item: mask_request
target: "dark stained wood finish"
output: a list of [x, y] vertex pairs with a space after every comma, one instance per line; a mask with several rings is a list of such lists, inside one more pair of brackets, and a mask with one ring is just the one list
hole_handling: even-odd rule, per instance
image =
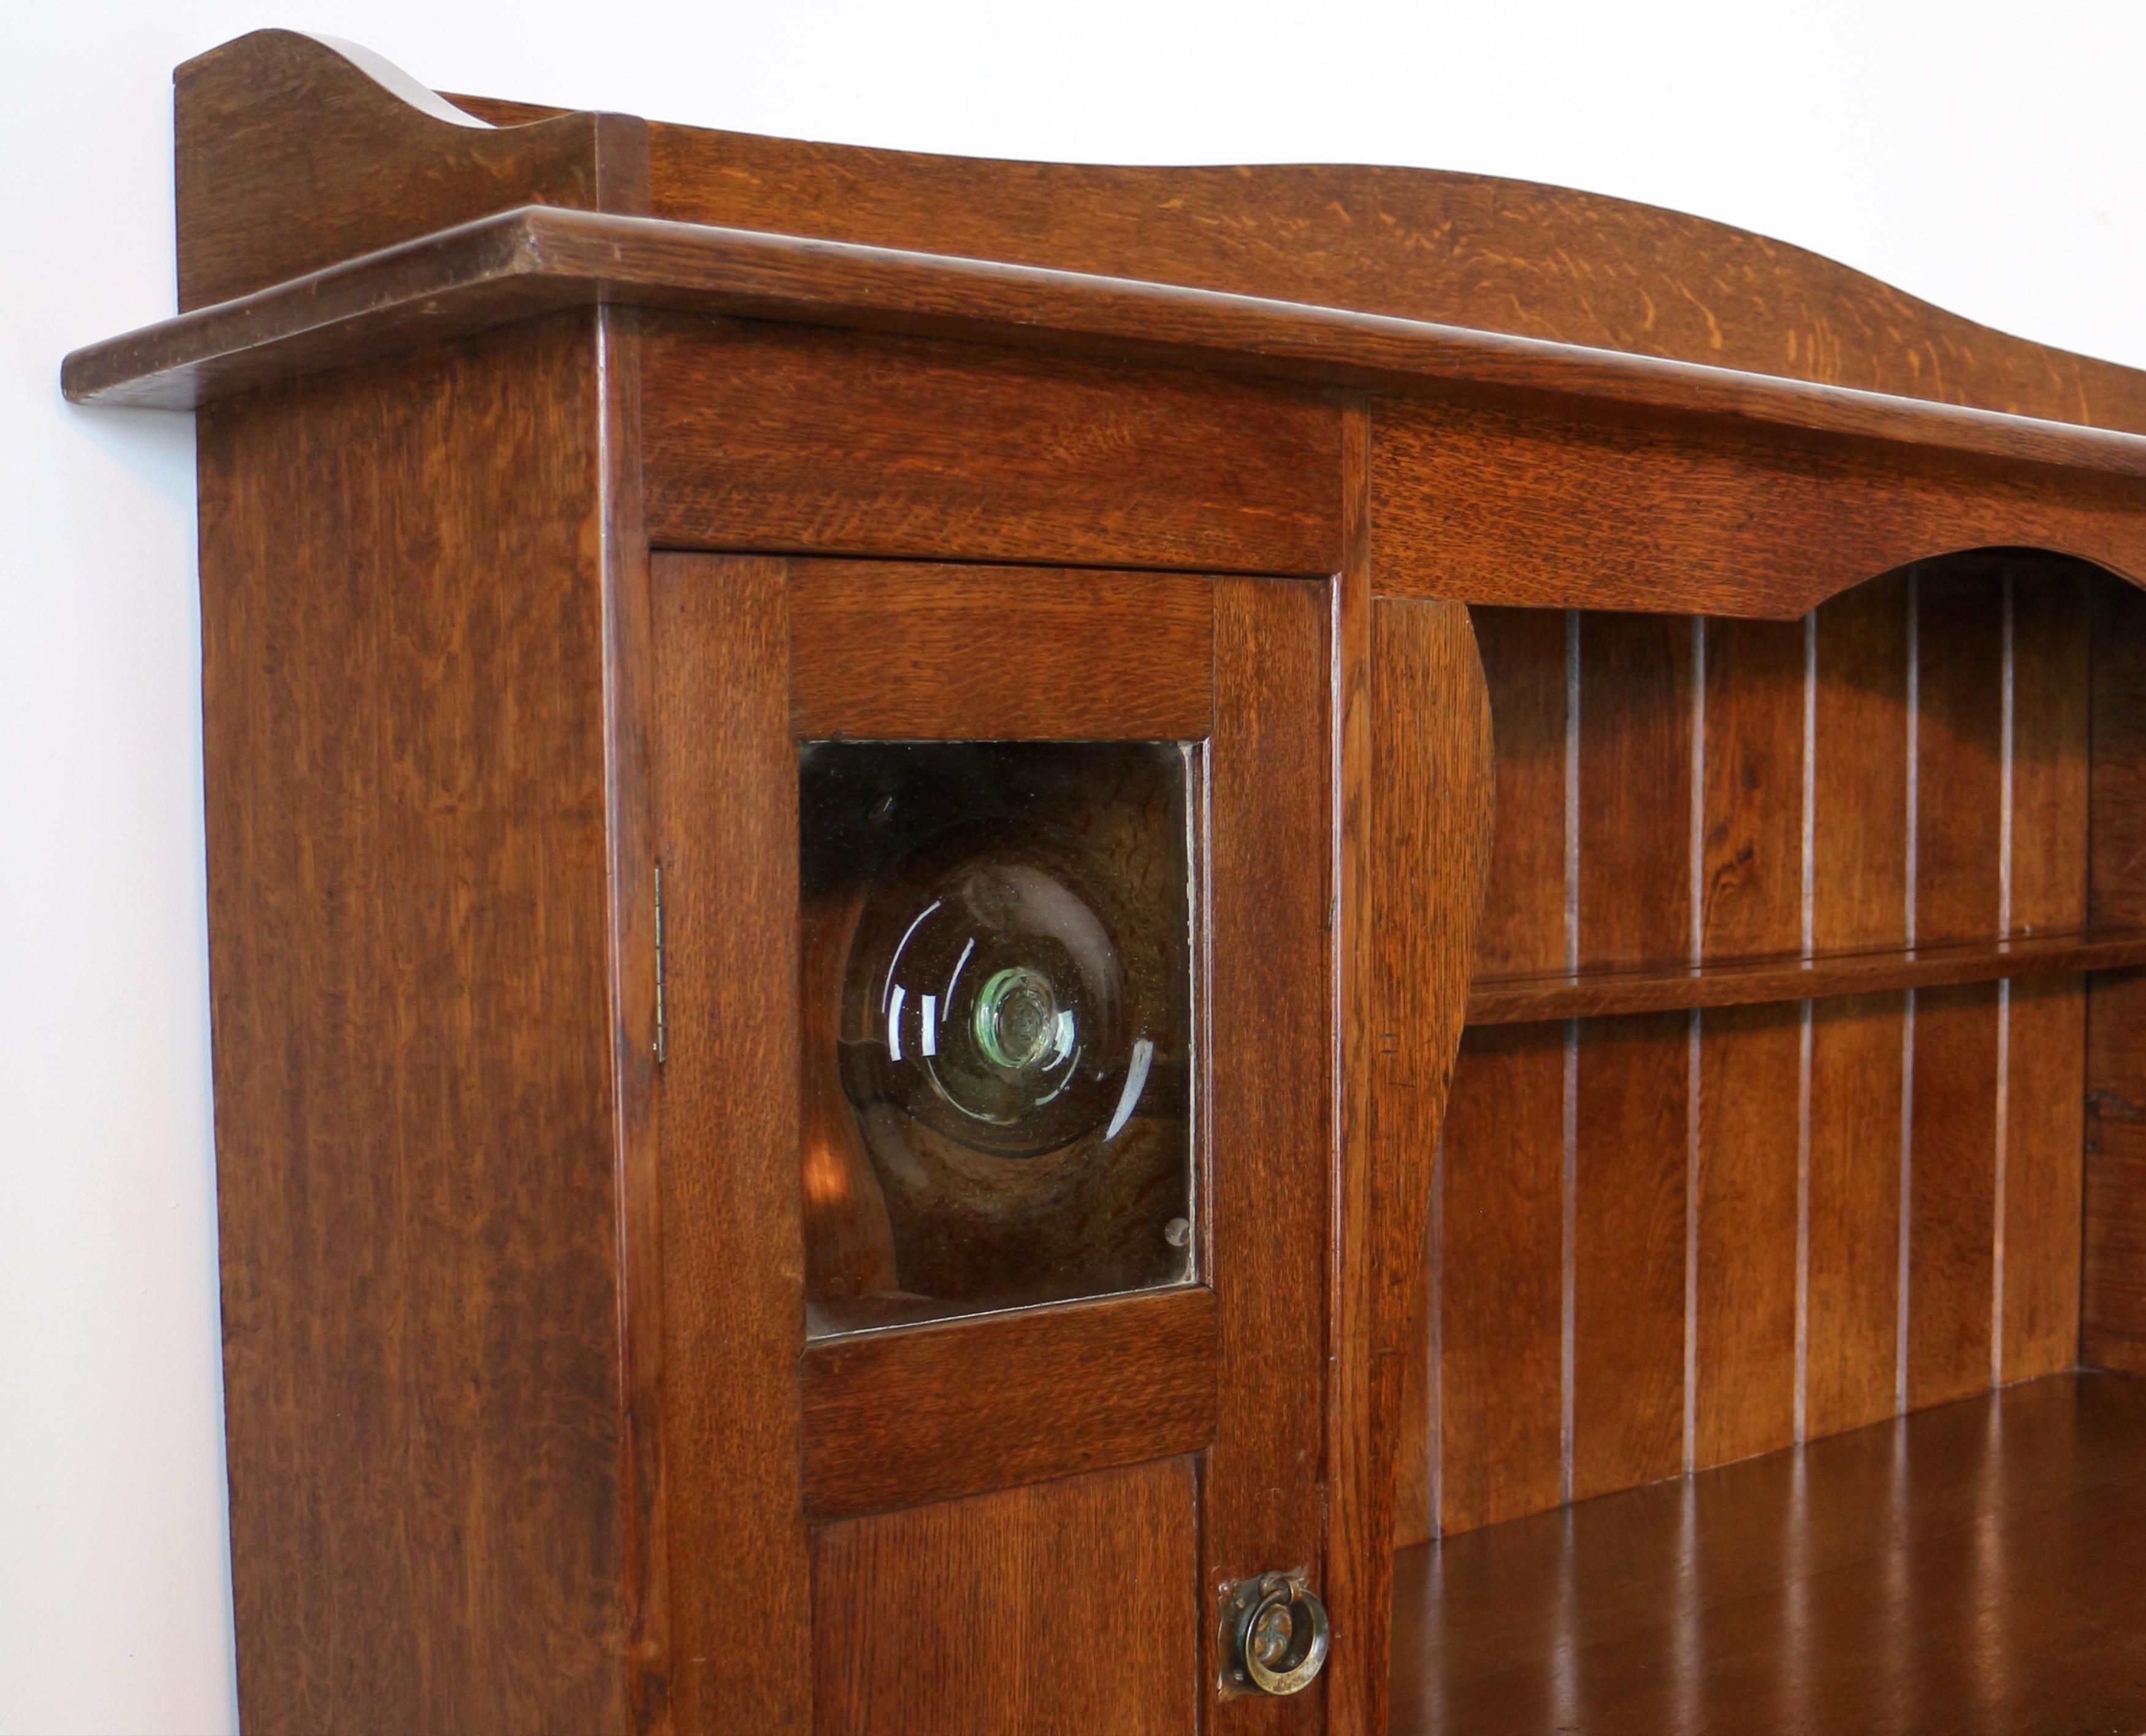
[[1470, 991], [1467, 1015], [1470, 1025], [1495, 1025], [1696, 1008], [1723, 1008], [2078, 973], [2083, 970], [2123, 968], [2146, 962], [2146, 930], [2054, 934], [2010, 940], [1984, 940], [1844, 954], [1736, 960], [1701, 965], [1553, 973], [1537, 977], [1476, 977]]
[[2086, 1061], [2084, 1210], [2080, 1359], [2086, 1366], [2146, 1374], [2146, 1079], [2142, 1079], [2142, 1056], [2146, 1056], [2146, 972], [2129, 971], [2089, 979]]
[[650, 536], [661, 545], [1325, 575], [1340, 563], [1340, 412], [1301, 392], [1180, 370], [1116, 366], [1069, 357], [706, 319], [650, 317], [646, 431]]
[[1687, 1015], [1668, 1014], [1582, 1024], [1579, 1036], [1574, 1197], [1573, 1336], [1570, 1497], [1575, 1501], [1676, 1474], [1684, 1467], [1690, 1023]]
[[[1575, 1115], [1570, 1497], [1579, 1499], [1679, 1471], [1684, 1466], [1687, 1223], [1692, 1031], [1688, 1016], [1665, 1015], [1579, 1028]], [[1578, 948], [1582, 966], [1643, 964], [1689, 955], [1690, 868], [1695, 640], [1692, 621], [1667, 616], [1586, 615], [1580, 625]]]
[[2146, 546], [2127, 506], [2129, 485], [2075, 476], [2059, 479], [1939, 461], [1934, 453], [1822, 449], [1759, 435], [1749, 425], [1629, 423], [1580, 418], [1555, 406], [1405, 402], [1379, 402], [1375, 492], [1380, 591], [1505, 605], [1701, 611], [1789, 619], [1873, 575], [1914, 560], [1989, 545], [2028, 544], [2101, 562], [2135, 579], [2146, 578]]
[[821, 1527], [813, 1536], [812, 1624], [820, 1693], [812, 1727], [818, 1736], [1195, 1736], [1202, 1694], [1192, 1585], [1197, 1570], [1198, 1489], [1193, 1460], [1178, 1459]]
[[[1905, 1402], [1913, 1409], [1965, 1396], [1992, 1383], [2001, 992], [1986, 984], [1918, 991], [1910, 1004], [1913, 1028]], [[1919, 695], [1915, 771], [1914, 940], [1941, 942], [1999, 931], [2005, 837], [2004, 686], [2006, 642], [2003, 575], [1996, 561], [1978, 559], [1917, 571], [1915, 663]]]
[[[812, 1720], [812, 1634], [796, 1373], [805, 1333], [798, 1136], [796, 762], [789, 726], [785, 570], [778, 561], [665, 555], [653, 567], [654, 760], [659, 859], [665, 870], [666, 1052], [661, 1080], [666, 1443], [672, 1631], [671, 1713], [680, 1736], [732, 1731], [804, 1732]], [[749, 1608], [766, 1624], [750, 1646], [737, 1644], [736, 1615]]]
[[2089, 899], [2092, 920], [2097, 923], [2146, 924], [2146, 595], [2104, 574], [2091, 581], [2092, 656], [2090, 676]]
[[616, 1108], [615, 1166], [623, 1287], [621, 1428], [626, 1452], [621, 1486], [629, 1713], [641, 1729], [661, 1727], [668, 1705], [671, 1649], [666, 1477], [663, 1453], [663, 1326], [661, 1150], [656, 1095], [656, 981], [655, 849], [649, 726], [654, 678], [650, 557], [642, 529], [639, 442], [639, 331], [631, 311], [603, 310], [595, 332], [603, 420], [598, 471], [606, 672], [604, 686], [610, 929], [609, 985]]
[[[1809, 1173], [1805, 1211], [1804, 1438], [1812, 1439], [1864, 1425], [1895, 1414], [1899, 1395], [1900, 1238], [1907, 1045], [1905, 995], [1884, 990], [1918, 986], [1916, 981], [1869, 983], [1859, 995], [1815, 1001], [1812, 1009]], [[1909, 606], [1905, 573], [1878, 578], [1820, 606], [1814, 621], [1811, 940], [1820, 955], [1901, 950], [1908, 939]]]
[[[1212, 1644], [1218, 1587], [1276, 1567], [1310, 1569], [1321, 1585], [1330, 1560], [1319, 1473], [1325, 1462], [1330, 1289], [1328, 1191], [1335, 1135], [1331, 1116], [1334, 935], [1328, 925], [1332, 892], [1329, 611], [1324, 586], [1230, 578], [1215, 584], [1215, 721], [1210, 748], [1210, 1053], [1226, 1059], [1209, 1076], [1211, 1140], [1208, 1184], [1222, 1372], [1216, 1434], [1202, 1479], [1200, 1682], [1215, 1680]], [[1291, 1699], [1215, 1702], [1208, 1718], [1216, 1733], [1315, 1731], [1325, 1719], [1325, 1682]]]
[[[1368, 312], [1799, 379], [2116, 427], [2146, 427], [2146, 397], [2133, 372], [1981, 328], [1816, 254], [1702, 218], [1573, 189], [1420, 169], [1326, 165], [1158, 167], [1006, 162], [808, 142], [669, 125], [650, 127], [651, 210], [684, 221], [948, 252]], [[502, 104], [501, 120], [539, 112]]]
[[[1906, 1314], [1919, 1365], [1904, 1393], [1911, 1405], [2069, 1366], [2064, 1298], [2079, 1283], [2078, 1119], [2084, 1063], [2079, 975], [2146, 960], [2146, 929], [2087, 926], [2089, 671], [2085, 569], [2024, 550], [1930, 563], [1859, 586], [1796, 624], [1707, 620], [1699, 646], [1691, 620], [1477, 608], [1502, 762], [1500, 812], [1462, 1084], [1448, 1131], [1445, 1202], [1426, 1262], [1441, 1275], [1417, 1354], [1439, 1361], [1426, 1374], [1420, 1536], [1467, 1529], [1545, 1504], [1542, 1437], [1560, 1403], [1555, 1319], [1561, 1293], [1553, 1195], [1563, 1142], [1553, 1048], [1577, 1018], [1580, 1075], [1606, 1076], [1587, 1048], [1623, 1022], [1681, 1011], [1686, 1072], [1701, 1088], [1687, 1120], [1686, 1246], [1661, 1230], [1660, 1262], [1630, 1270], [1655, 1346], [1650, 1414], [1659, 1418], [1680, 1384], [1692, 1463], [1701, 1467], [1880, 1419], [1903, 1403], [1901, 1250], [1922, 1237]], [[1659, 1020], [1645, 1063], [1617, 1088], [1637, 1093], [1634, 1111], [1572, 1105], [1577, 1146], [1602, 1146], [1644, 1126], [1634, 1175], [1656, 1180], [1674, 1161], [1675, 1035]], [[1934, 995], [1934, 1047], [1920, 1055], [1920, 1230], [1901, 1235], [1906, 989]], [[1590, 1369], [1585, 1330], [1592, 1308], [1622, 1332], [1616, 1302], [1574, 1295], [1574, 1466], [1585, 1474], [1580, 1389], [1626, 1390]], [[1674, 1379], [1667, 1293], [1684, 1268], [1689, 1367]], [[2127, 702], [2101, 681], [2095, 738], [2124, 741]], [[1568, 872], [1578, 893], [1580, 970], [1562, 969]], [[1535, 1034], [1510, 1059], [1484, 1043], [1500, 1024]], [[1600, 1205], [1581, 1180], [1572, 1200], [1579, 1245]], [[1576, 729], [1568, 731], [1569, 641], [1577, 630]], [[1919, 945], [1909, 944], [1908, 863], [1916, 860]], [[2104, 848], [2100, 877], [2124, 885], [2134, 870]], [[2097, 792], [2121, 788], [2120, 759], [2095, 771]], [[1581, 827], [1567, 857], [1567, 796]]]
[[1047, 568], [919, 566], [802, 561], [791, 565], [789, 618], [791, 731], [800, 739], [1202, 740], [1213, 721], [1212, 590], [1206, 580]]
[[[2146, 437], [1423, 322], [935, 255], [902, 253], [630, 217], [531, 207], [473, 222], [72, 352], [62, 378], [72, 400], [186, 408], [298, 373], [394, 355], [546, 312], [611, 303], [1084, 353], [1438, 401], [1459, 408], [1546, 399], [1602, 420], [1570, 427], [1568, 441], [1634, 420], [1673, 447], [1696, 422], [1723, 438], [1772, 437], [1819, 451], [1869, 451], [1904, 466], [1919, 450], [1944, 461], [1938, 487], [2016, 530], [1941, 539], [1938, 550], [1997, 541], [2041, 543], [2035, 527], [2095, 521], [2050, 494], [2053, 479], [2004, 466], [2074, 471], [2080, 501], [2114, 508], [2098, 531], [2135, 552], [2123, 511], [2146, 468]], [[1695, 486], [1688, 465], [1663, 459], [1679, 494]], [[1968, 457], [1996, 461], [1993, 472], [1961, 466]], [[1541, 601], [1525, 590], [1483, 601]], [[2094, 476], [2111, 478], [2105, 498], [2091, 491]], [[1778, 601], [1750, 612], [1794, 613]]]
[[[2108, 427], [2146, 427], [2146, 403], [2132, 372], [1982, 328], [1817, 255], [1704, 218], [1574, 190], [1434, 171], [1322, 165], [1190, 168], [1052, 165], [936, 157], [660, 125], [646, 129], [646, 208], [684, 222], [947, 252], [1371, 312]], [[294, 60], [337, 95], [363, 76], [325, 43], [262, 31], [203, 57], [237, 113], [262, 129], [255, 150], [273, 162], [316, 116], [317, 90], [285, 88], [278, 77]], [[506, 129], [605, 118], [512, 101], [453, 96], [460, 109]], [[499, 206], [542, 197], [523, 157], [508, 150], [484, 157]], [[412, 202], [408, 188], [362, 182], [339, 191], [370, 216]], [[414, 108], [398, 129], [382, 114], [376, 150], [428, 138]], [[365, 91], [367, 108], [378, 110], [387, 93]]]
[[1564, 1025], [1470, 1029], [1461, 1043], [1442, 1144], [1436, 1327], [1439, 1432], [1432, 1445], [1436, 1504], [1425, 1517], [1421, 1536], [1472, 1529], [1552, 1508], [1561, 1499]]
[[1918, 1409], [1968, 1395], [1991, 1384], [1995, 1218], [1999, 995], [1994, 985], [1920, 991], [1914, 998], [1905, 1400], [1907, 1408]]
[[2005, 1382], [2027, 1379], [2077, 1366], [2080, 1326], [2086, 987], [2081, 978], [2069, 977], [2012, 985], [2009, 991], [1999, 1324], [2003, 1337], [1997, 1374]]
[[173, 74], [179, 307], [198, 309], [512, 206], [541, 204], [617, 212], [647, 210], [647, 125], [634, 117], [566, 112], [522, 126], [497, 128], [450, 106], [382, 62], [361, 65], [329, 42], [292, 31], [257, 31], [181, 65]]
[[1708, 1014], [1702, 1020], [1691, 1298], [1693, 1463], [1701, 1469], [1772, 1450], [1794, 1438], [1797, 1384], [1798, 1202], [1803, 1008], [1792, 1005]]
[[1691, 621], [1669, 616], [1602, 614], [1582, 616], [1580, 632], [1578, 963], [1585, 969], [1656, 964], [1691, 957], [1690, 860], [1694, 636]]
[[1698, 723], [1704, 771], [1699, 950], [1706, 957], [1749, 958], [1792, 952], [1801, 945], [1801, 826], [1804, 754], [1806, 632], [1803, 624], [1720, 620], [1704, 622], [1704, 692]]
[[2024, 558], [2005, 561], [2013, 620], [2014, 739], [2009, 764], [2013, 837], [2009, 930], [2013, 935], [2075, 933], [2088, 927], [2093, 670], [2089, 602], [2096, 574], [2075, 566]]
[[1192, 1288], [819, 1341], [808, 1346], [802, 1365], [804, 1497], [810, 1514], [820, 1520], [911, 1506], [1204, 1449], [1213, 1439], [1215, 1423], [1216, 1307], [1212, 1290]]
[[[2146, 973], [2134, 970], [2089, 979], [2085, 1084], [2084, 1245], [2082, 1288], [2081, 1359], [2086, 1365], [2146, 1373], [2146, 1085], [2140, 1057], [2146, 1056]], [[2092, 593], [2090, 906], [2097, 920], [2124, 920], [2134, 912], [2146, 917], [2146, 597], [2106, 576], [2097, 576]]]
[[1825, 604], [1814, 613], [1813, 900], [1812, 945], [1819, 955], [1887, 950], [1907, 945], [1908, 864], [1909, 860], [1909, 595], [1907, 575], [1895, 572], [1872, 581]]
[[626, 1710], [615, 1056], [606, 954], [604, 562], [595, 477], [601, 407], [590, 321], [533, 325], [394, 372], [348, 372], [203, 417], [199, 431], [207, 819], [227, 1422], [240, 1713], [251, 1729], [619, 1729]]
[[1495, 755], [1494, 840], [1479, 932], [1476, 977], [1555, 971], [1565, 966], [1567, 940], [1565, 837], [1568, 617], [1559, 611], [1471, 608], [1490, 705]]
[[2132, 1730], [2146, 1723], [2146, 1648], [2134, 1614], [2146, 1587], [2139, 1539], [2146, 1533], [2146, 1386], [2121, 1377], [2060, 1375], [1840, 1438], [1409, 1552], [1398, 1564], [1394, 1731], [1535, 1736], [1552, 1729], [1589, 1733], [1868, 1732], [1872, 1736], [2014, 1736], [2024, 1731]]
[[[1433, 1174], [1461, 1029], [1482, 883], [1490, 851], [1491, 719], [1469, 613], [1459, 605], [1380, 601], [1367, 603], [1369, 665], [1357, 706], [1345, 662], [1343, 905], [1345, 920], [1343, 1140], [1336, 1272], [1339, 1324], [1329, 1438], [1331, 1613], [1340, 1629], [1329, 1729], [1334, 1736], [1380, 1736], [1385, 1730], [1390, 1569], [1397, 1529], [1396, 1460], [1404, 1439], [1420, 1448], [1423, 1419], [1400, 1409], [1418, 1349], [1405, 1333], [1425, 1319], [1423, 1259]], [[1342, 582], [1367, 592], [1368, 571], [1352, 564]]]
[[1807, 1204], [1804, 1434], [1809, 1440], [1857, 1428], [1895, 1414], [1899, 1400], [1902, 1122], [1905, 1103], [1904, 996], [1874, 995], [1817, 1002], [1812, 1007]]
[[1917, 570], [1915, 654], [1919, 692], [1914, 796], [1914, 917], [1909, 940], [1918, 945], [1982, 939], [2001, 932], [2006, 767], [2004, 734], [2006, 636], [2002, 569], [1994, 560], [1975, 558]]

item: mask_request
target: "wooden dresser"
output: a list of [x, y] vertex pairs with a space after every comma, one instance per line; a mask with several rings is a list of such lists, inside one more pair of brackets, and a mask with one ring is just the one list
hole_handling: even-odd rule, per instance
[[357, 49], [268, 30], [177, 70], [178, 317], [67, 357], [70, 398], [197, 414], [211, 955], [232, 1550], [242, 1718], [248, 1732], [530, 1736], [1280, 1736], [1280, 1733], [2027, 1733], [2146, 1728], [2146, 376], [1980, 329], [1810, 254], [1697, 219], [1557, 189], [1410, 170], [1071, 167], [825, 147], [431, 92]]

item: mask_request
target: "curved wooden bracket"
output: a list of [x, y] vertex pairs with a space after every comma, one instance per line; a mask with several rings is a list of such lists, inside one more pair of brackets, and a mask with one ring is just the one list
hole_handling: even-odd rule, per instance
[[[1341, 1065], [1333, 1280], [1334, 1358], [1329, 1397], [1329, 1603], [1335, 1618], [1330, 1727], [1335, 1736], [1372, 1736], [1385, 1729], [1397, 1452], [1402, 1436], [1435, 1159], [1465, 1016], [1492, 837], [1493, 747], [1487, 686], [1467, 608], [1460, 603], [1372, 597], [1368, 491], [1354, 497], [1337, 617]], [[1346, 461], [1360, 481], [1370, 442], [1369, 417], [1356, 410], [1344, 422]]]
[[636, 117], [590, 112], [567, 113], [519, 126], [497, 127], [457, 109], [367, 50], [287, 30], [259, 30], [182, 64], [174, 73], [179, 303], [182, 312], [218, 302], [447, 227], [532, 203], [628, 214], [648, 210], [647, 127]]

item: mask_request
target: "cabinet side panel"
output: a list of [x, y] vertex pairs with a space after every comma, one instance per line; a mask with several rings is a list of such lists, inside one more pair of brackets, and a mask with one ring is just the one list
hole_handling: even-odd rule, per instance
[[596, 388], [590, 321], [579, 317], [518, 329], [392, 372], [344, 374], [206, 412], [200, 436], [207, 834], [231, 1514], [242, 1714], [250, 1729], [604, 1731], [621, 1728], [619, 1360], [607, 1007]]
[[813, 1534], [812, 1583], [819, 1736], [1194, 1736], [1201, 1699], [1196, 1628], [1197, 1489], [1191, 1459], [1178, 1459], [831, 1524]]

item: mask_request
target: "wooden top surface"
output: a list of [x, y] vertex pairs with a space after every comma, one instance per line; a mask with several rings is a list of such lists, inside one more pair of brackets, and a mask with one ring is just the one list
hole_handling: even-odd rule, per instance
[[2017, 1736], [2146, 1729], [2146, 1380], [2092, 1374], [2059, 1375], [1792, 1450], [1403, 1550], [1397, 1569], [1393, 1731], [1507, 1736], [1855, 1732], [1860, 1736]]
[[558, 307], [611, 302], [1125, 355], [1319, 384], [1453, 398], [1551, 395], [1618, 416], [1703, 417], [1724, 432], [1923, 446], [1999, 461], [2146, 475], [2146, 375], [1980, 328], [1817, 256], [1708, 221], [1588, 193], [1427, 171], [1315, 166], [1136, 169], [993, 162], [805, 143], [460, 97], [450, 105], [361, 52], [285, 31], [260, 31], [199, 57], [176, 74], [181, 318], [75, 352], [63, 383], [76, 401], [184, 407], [291, 375], [397, 352]]

